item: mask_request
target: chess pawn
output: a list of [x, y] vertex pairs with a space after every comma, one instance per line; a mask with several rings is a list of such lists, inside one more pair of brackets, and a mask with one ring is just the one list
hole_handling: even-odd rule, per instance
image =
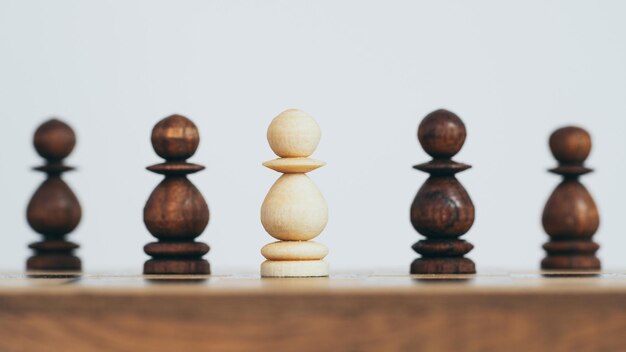
[[263, 247], [261, 253], [267, 260], [261, 264], [261, 277], [319, 277], [328, 276], [328, 264], [323, 259], [329, 251], [323, 244], [311, 241], [321, 233], [327, 224], [328, 212], [326, 201], [317, 187], [305, 173], [326, 165], [324, 162], [308, 158], [316, 149], [321, 136], [320, 128], [312, 117], [300, 110], [291, 109], [283, 112], [273, 119], [267, 131], [267, 138], [271, 148], [279, 158], [264, 163], [263, 165], [283, 174], [270, 189], [262, 205], [261, 212], [261, 221], [264, 228], [270, 235], [278, 240]]
[[582, 128], [574, 127], [565, 127], [557, 130], [550, 136], [549, 145], [552, 153], [559, 163], [558, 167], [550, 170], [550, 172], [563, 176], [563, 180], [553, 192], [544, 208], [542, 219], [543, 226], [550, 239], [543, 247], [548, 254], [541, 262], [542, 269], [553, 270], [599, 270], [601, 266], [600, 261], [595, 254], [599, 248], [598, 244], [592, 241], [592, 237], [596, 232], [599, 226], [599, 214], [595, 203], [589, 192], [579, 181], [579, 177], [593, 171], [583, 165], [591, 150], [592, 142], [589, 133]]
[[165, 176], [161, 183], [154, 189], [144, 208], [144, 222], [149, 232], [160, 241], [147, 244], [144, 248], [145, 253], [153, 257], [144, 264], [144, 274], [210, 274], [209, 262], [202, 258], [209, 250], [209, 246], [203, 243], [194, 241], [205, 229], [209, 221], [209, 211], [208, 206], [199, 190], [188, 180], [187, 175], [203, 170], [203, 166], [185, 162], [196, 152], [200, 140], [198, 129], [192, 121], [180, 115], [172, 115], [158, 122], [152, 130], [151, 141], [155, 152], [167, 161], [146, 168], [151, 171]]
[[81, 207], [77, 198], [70, 188], [61, 178], [63, 173], [74, 169], [63, 164], [63, 159], [67, 157], [75, 147], [76, 139], [74, 132], [67, 124], [56, 119], [52, 119], [39, 126], [34, 135], [34, 145], [38, 154], [46, 160], [45, 165], [33, 169], [47, 173], [47, 178], [34, 193], [27, 207], [27, 220], [32, 229], [45, 237], [42, 241], [28, 245], [36, 253], [27, 260], [27, 270], [44, 271], [81, 271], [81, 260], [72, 253], [79, 246], [72, 242], [65, 240], [65, 236], [74, 230], [79, 224], [81, 217]]
[[429, 173], [430, 176], [419, 190], [411, 206], [410, 213], [411, 222], [416, 231], [427, 238], [419, 241], [411, 247], [422, 256], [411, 263], [410, 274], [466, 274], [475, 273], [475, 263], [463, 256], [473, 249], [473, 245], [459, 238], [471, 228], [474, 220], [474, 206], [467, 192], [454, 175], [471, 167], [451, 160], [451, 158], [459, 152], [463, 145], [466, 137], [466, 128], [461, 119], [451, 112], [444, 110], [437, 110], [426, 116], [419, 125], [418, 138], [422, 148], [434, 159], [429, 162], [414, 166], [415, 169]]

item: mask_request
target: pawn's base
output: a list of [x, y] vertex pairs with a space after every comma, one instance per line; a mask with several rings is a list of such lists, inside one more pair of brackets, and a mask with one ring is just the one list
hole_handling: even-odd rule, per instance
[[37, 254], [28, 258], [26, 265], [28, 271], [81, 271], [82, 267], [80, 259], [74, 255], [62, 254]]
[[472, 274], [476, 273], [475, 265], [473, 261], [467, 258], [461, 257], [450, 257], [446, 258], [428, 257], [423, 258], [419, 258], [413, 261], [410, 268], [410, 274]]
[[53, 239], [51, 240], [45, 240], [38, 242], [32, 243], [28, 246], [35, 251], [35, 254], [28, 259], [26, 266], [29, 271], [81, 271], [81, 260], [72, 252], [79, 247], [77, 244], [63, 239]]
[[549, 255], [543, 259], [541, 263], [541, 268], [545, 270], [564, 270], [595, 271], [601, 269], [601, 261], [594, 255]]
[[261, 264], [261, 276], [269, 278], [271, 277], [280, 278], [293, 278], [316, 277], [325, 277], [329, 276], [329, 267], [328, 263], [322, 260], [287, 261], [273, 261], [267, 260]]
[[164, 274], [162, 275], [171, 274], [183, 275], [202, 274], [206, 275], [210, 273], [210, 265], [208, 261], [203, 259], [152, 259], [145, 262], [144, 267], [144, 274]]

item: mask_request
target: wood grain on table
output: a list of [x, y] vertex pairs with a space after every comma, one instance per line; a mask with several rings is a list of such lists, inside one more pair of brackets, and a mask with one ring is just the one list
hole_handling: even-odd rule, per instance
[[165, 276], [119, 275], [70, 275], [6, 273], [0, 275], [0, 351], [283, 351], [542, 351], [626, 351], [626, 275], [622, 273], [603, 273], [595, 276], [504, 272], [500, 273], [459, 276], [339, 275], [316, 279], [260, 279], [255, 275], [192, 276], [175, 279]]

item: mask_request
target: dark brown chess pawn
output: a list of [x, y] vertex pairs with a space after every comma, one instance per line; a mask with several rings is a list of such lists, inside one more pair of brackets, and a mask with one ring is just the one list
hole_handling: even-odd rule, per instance
[[147, 244], [144, 248], [145, 253], [153, 257], [144, 264], [144, 274], [210, 274], [210, 264], [202, 257], [210, 250], [208, 245], [194, 241], [205, 229], [209, 221], [209, 209], [201, 193], [188, 179], [186, 175], [203, 170], [203, 166], [185, 162], [196, 152], [200, 140], [198, 130], [192, 121], [180, 115], [172, 115], [158, 122], [152, 130], [151, 140], [153, 148], [158, 155], [166, 160], [166, 162], [148, 167], [148, 170], [165, 176], [164, 180], [155, 188], [148, 200], [144, 209], [144, 223], [151, 234], [160, 241]]
[[454, 175], [471, 167], [451, 160], [453, 156], [459, 152], [463, 145], [466, 137], [466, 128], [461, 119], [453, 113], [445, 110], [437, 110], [426, 116], [419, 125], [418, 138], [422, 148], [434, 159], [429, 162], [414, 166], [414, 168], [431, 174], [418, 192], [412, 204], [410, 214], [413, 227], [427, 239], [418, 241], [412, 248], [423, 256], [412, 262], [410, 270], [411, 274], [466, 274], [475, 273], [475, 265], [473, 261], [464, 257], [474, 246], [459, 238], [471, 228], [474, 220], [474, 206], [467, 192]]
[[592, 237], [599, 227], [599, 214], [595, 203], [587, 189], [579, 181], [579, 176], [593, 171], [583, 165], [590, 152], [592, 145], [591, 138], [588, 132], [581, 128], [575, 127], [565, 127], [557, 130], [551, 135], [549, 143], [552, 153], [559, 163], [558, 167], [550, 170], [550, 172], [563, 176], [563, 180], [554, 191], [548, 200], [543, 212], [542, 220], [543, 226], [550, 239], [543, 247], [548, 254], [541, 262], [542, 269], [553, 270], [599, 270], [601, 266], [600, 261], [595, 254], [599, 248], [598, 244], [592, 241]]
[[79, 245], [65, 240], [65, 236], [76, 228], [81, 218], [81, 207], [75, 195], [61, 177], [62, 173], [74, 169], [63, 164], [63, 160], [71, 153], [76, 143], [75, 135], [72, 129], [62, 121], [52, 119], [39, 126], [34, 135], [34, 145], [37, 152], [40, 156], [46, 159], [46, 164], [33, 169], [47, 173], [47, 178], [40, 186], [30, 200], [27, 210], [27, 220], [30, 226], [44, 237], [43, 241], [30, 244], [29, 247], [36, 253], [27, 260], [27, 270], [58, 271], [81, 271], [81, 260], [72, 253]]

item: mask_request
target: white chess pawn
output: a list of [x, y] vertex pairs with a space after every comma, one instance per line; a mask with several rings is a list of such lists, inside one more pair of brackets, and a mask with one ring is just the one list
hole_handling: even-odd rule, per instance
[[321, 133], [319, 126], [311, 116], [297, 109], [290, 109], [283, 112], [273, 119], [267, 131], [267, 138], [271, 148], [280, 158], [263, 163], [267, 167], [283, 174], [270, 189], [261, 207], [261, 222], [266, 231], [273, 237], [280, 240], [262, 247], [261, 253], [267, 260], [261, 264], [261, 277], [321, 277], [328, 276], [328, 263], [322, 260], [329, 251], [324, 245], [310, 240], [318, 236], [326, 226], [328, 218], [327, 203], [319, 190], [306, 173], [325, 165], [324, 162], [308, 158], [315, 150], [320, 141]]

